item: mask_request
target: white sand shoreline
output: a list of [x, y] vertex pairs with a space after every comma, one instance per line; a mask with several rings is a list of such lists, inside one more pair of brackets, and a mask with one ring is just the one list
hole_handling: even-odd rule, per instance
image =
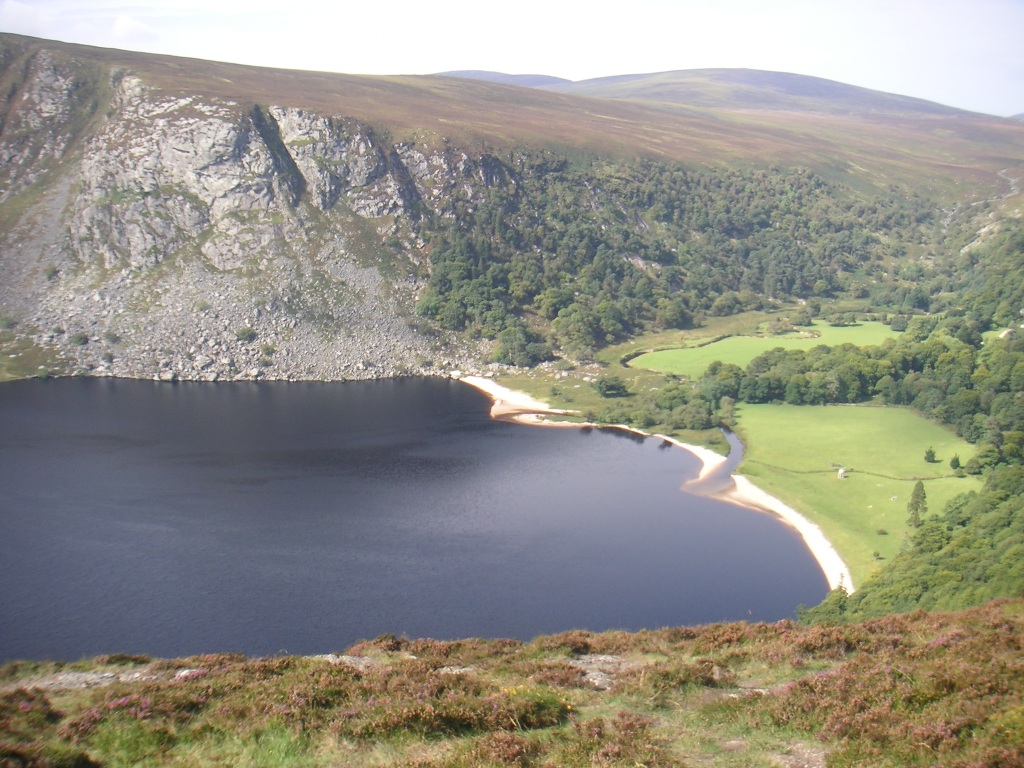
[[520, 413], [529, 414], [564, 414], [569, 412], [553, 410], [547, 403], [535, 399], [523, 392], [512, 390], [499, 384], [491, 379], [480, 376], [463, 376], [456, 378], [488, 394], [493, 400], [491, 414], [493, 418]]
[[[455, 377], [487, 394], [493, 399], [491, 416], [541, 426], [564, 427], [611, 426], [644, 435], [662, 439], [697, 456], [702, 461], [702, 468], [697, 478], [686, 483], [690, 485], [698, 483], [714, 472], [727, 461], [726, 457], [705, 447], [687, 444], [670, 437], [658, 434], [652, 435], [628, 426], [546, 421], [544, 415], [567, 415], [573, 412], [553, 409], [548, 404], [519, 391], [507, 388], [490, 379], [479, 376]], [[818, 526], [780, 500], [764, 491], [743, 475], [732, 475], [734, 486], [718, 495], [737, 504], [753, 509], [771, 512], [796, 529], [822, 570], [830, 589], [842, 587], [849, 593], [854, 593], [854, 585], [848, 567]]]
[[768, 510], [796, 529], [803, 539], [822, 570], [830, 589], [844, 588], [846, 592], [852, 594], [855, 588], [849, 570], [844, 561], [818, 526], [777, 498], [769, 494], [742, 475], [734, 474], [732, 478], [734, 482], [734, 487], [722, 493], [723, 497], [748, 508]]

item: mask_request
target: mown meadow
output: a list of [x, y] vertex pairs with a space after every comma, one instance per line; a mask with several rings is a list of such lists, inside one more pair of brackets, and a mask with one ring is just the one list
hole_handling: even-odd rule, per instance
[[[967, 462], [976, 448], [948, 430], [909, 409], [852, 405], [829, 406], [745, 405], [738, 408], [738, 426], [746, 447], [740, 471], [765, 490], [785, 500], [820, 527], [848, 564], [856, 586], [900, 550], [908, 531], [908, 506], [916, 481], [923, 480], [928, 510], [938, 513], [956, 495], [982, 489], [980, 477], [956, 474], [949, 464], [954, 455]], [[927, 450], [935, 451], [934, 461], [925, 461]]]
[[777, 335], [737, 335], [679, 348], [666, 349], [645, 353], [629, 361], [631, 367], [699, 379], [713, 362], [718, 361], [744, 368], [758, 355], [775, 348], [808, 350], [819, 345], [833, 346], [848, 343], [859, 346], [876, 345], [899, 335], [887, 325], [879, 322], [866, 322], [843, 326], [835, 326], [823, 321], [816, 321], [807, 327]]

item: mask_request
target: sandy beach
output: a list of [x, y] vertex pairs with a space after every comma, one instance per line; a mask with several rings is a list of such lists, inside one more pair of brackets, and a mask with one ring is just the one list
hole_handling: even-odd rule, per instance
[[[849, 593], [853, 593], [854, 585], [848, 568], [819, 527], [780, 500], [764, 491], [742, 475], [732, 475], [734, 485], [719, 495], [737, 504], [753, 509], [771, 512], [796, 529], [803, 539], [822, 570], [830, 589], [842, 587]], [[507, 388], [488, 378], [477, 376], [464, 376], [460, 380], [488, 394], [493, 400], [491, 416], [534, 425], [568, 427], [598, 426], [578, 423], [547, 421], [544, 415], [565, 415], [573, 412], [552, 409], [550, 405], [521, 392]], [[687, 486], [699, 483], [726, 462], [726, 457], [702, 446], [690, 445], [664, 435], [651, 435], [624, 425], [602, 425], [612, 426], [664, 440], [697, 456], [703, 462], [698, 478], [686, 482]]]
[[699, 483], [704, 480], [726, 462], [728, 458], [706, 447], [684, 443], [671, 437], [656, 433], [653, 437], [659, 438], [695, 455], [702, 461], [702, 467], [697, 477], [688, 481], [685, 485], [691, 485]]
[[507, 388], [490, 379], [479, 376], [464, 376], [458, 379], [486, 393], [492, 398], [493, 402], [491, 413], [492, 418], [502, 418], [519, 415], [565, 414], [569, 412], [553, 410], [548, 404], [531, 397], [525, 393]]
[[780, 500], [756, 486], [747, 478], [741, 475], [733, 475], [734, 487], [721, 495], [738, 504], [752, 508], [767, 510], [777, 515], [787, 523], [795, 528], [804, 540], [824, 573], [830, 589], [835, 589], [841, 586], [849, 593], [854, 593], [854, 585], [849, 570], [838, 553], [824, 535], [819, 527]]

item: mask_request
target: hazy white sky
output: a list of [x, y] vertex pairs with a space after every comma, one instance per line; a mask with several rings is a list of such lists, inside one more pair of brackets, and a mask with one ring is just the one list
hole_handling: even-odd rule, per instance
[[0, 0], [0, 30], [71, 42], [268, 66], [370, 74], [422, 74], [461, 69], [482, 69], [521, 74], [540, 73], [576, 80], [602, 76], [710, 67], [736, 67], [793, 72], [926, 99], [961, 108], [1001, 115], [1024, 113], [1024, 0], [620, 0], [614, 3], [574, 0], [333, 0]]

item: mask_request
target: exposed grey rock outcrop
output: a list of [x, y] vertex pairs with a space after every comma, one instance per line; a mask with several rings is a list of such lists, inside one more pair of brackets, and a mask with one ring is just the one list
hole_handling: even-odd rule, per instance
[[4, 78], [20, 96], [6, 106], [0, 131], [1, 199], [25, 205], [15, 224], [0, 236], [0, 312], [40, 346], [58, 349], [74, 372], [161, 379], [366, 378], [477, 367], [483, 351], [425, 325], [412, 311], [430, 262], [420, 227], [423, 214], [445, 216], [456, 197], [471, 197], [480, 186], [503, 181], [484, 162], [441, 142], [419, 145], [382, 141], [371, 128], [345, 116], [321, 115], [288, 105], [248, 106], [195, 94], [162, 91], [127, 71], [99, 72], [47, 53], [3, 50]]
[[9, 82], [4, 106], [0, 113], [3, 140], [0, 144], [0, 203], [36, 181], [64, 157], [75, 135], [74, 119], [83, 109], [83, 100], [88, 98], [90, 89], [79, 79], [71, 66], [56, 61], [46, 51], [34, 56], [19, 56], [17, 51], [11, 51], [5, 57]]

